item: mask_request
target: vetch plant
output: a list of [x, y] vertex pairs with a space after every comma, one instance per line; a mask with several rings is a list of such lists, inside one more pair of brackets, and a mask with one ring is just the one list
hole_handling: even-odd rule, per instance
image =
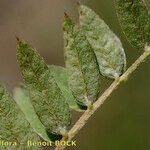
[[[70, 141], [80, 130], [86, 123], [87, 121], [112, 93], [121, 83], [126, 81], [129, 77], [150, 54], [150, 49], [149, 45], [150, 41], [150, 16], [143, 0], [115, 0], [116, 12], [124, 33], [131, 44], [138, 49], [143, 49], [144, 51], [142, 55], [126, 70], [126, 56], [121, 41], [117, 36], [101, 18], [92, 10], [86, 6], [79, 4], [78, 8], [79, 14], [79, 23], [75, 24], [71, 18], [66, 12], [65, 15], [63, 24], [64, 38], [64, 53], [66, 67], [62, 67], [51, 65], [47, 65], [36, 49], [33, 48], [26, 42], [17, 38], [17, 59], [24, 80], [24, 84], [14, 90], [14, 100], [8, 93], [4, 87], [0, 85], [0, 116], [1, 122], [0, 135], [2, 140], [10, 140], [15, 142], [7, 146], [2, 146], [2, 149], [28, 149], [26, 144], [19, 144], [21, 143], [25, 143], [30, 139], [38, 141], [41, 137], [45, 141], [55, 142], [56, 140], [63, 141]], [[99, 95], [101, 88], [101, 75], [114, 80], [114, 81], [106, 91], [99, 97]], [[71, 109], [80, 112], [84, 113], [70, 130], [71, 118]], [[62, 145], [58, 145], [55, 150], [61, 150], [66, 147]], [[31, 149], [42, 149], [42, 147], [31, 147]]]

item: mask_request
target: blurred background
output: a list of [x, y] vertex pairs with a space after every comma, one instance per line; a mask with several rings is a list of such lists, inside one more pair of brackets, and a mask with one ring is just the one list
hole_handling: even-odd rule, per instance
[[[52, 64], [64, 66], [63, 49], [63, 39], [62, 24], [64, 11], [68, 12], [71, 17], [77, 22], [78, 20], [77, 6], [75, 0], [0, 0], [0, 83], [4, 83], [11, 92], [22, 80], [16, 60], [16, 42], [15, 35], [27, 41], [38, 50], [48, 64]], [[77, 147], [68, 148], [68, 150], [135, 150], [150, 150], [150, 59], [147, 59], [145, 63], [136, 71], [134, 73], [126, 83], [122, 84], [93, 116], [86, 125], [75, 138], [77, 141]], [[119, 25], [115, 12], [114, 4], [113, 0], [84, 0], [82, 2], [97, 12], [100, 16], [120, 38], [123, 44], [127, 57], [128, 68], [142, 52], [137, 50], [130, 46], [122, 32]], [[102, 77], [101, 93], [109, 86], [112, 81]], [[73, 112], [73, 124], [81, 114]], [[146, 0], [148, 7], [150, 10], [150, 0]]]

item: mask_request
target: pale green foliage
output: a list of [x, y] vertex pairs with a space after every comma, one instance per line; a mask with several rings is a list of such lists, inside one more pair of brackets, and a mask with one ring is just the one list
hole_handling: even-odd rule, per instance
[[[26, 89], [16, 88], [14, 95], [17, 105], [15, 103], [8, 93], [5, 88], [0, 85], [0, 135], [2, 140], [13, 141], [24, 143], [28, 140], [39, 140], [39, 136], [47, 141], [61, 140], [62, 135], [66, 135], [66, 131], [70, 124], [71, 116], [69, 107], [78, 111], [83, 111], [97, 100], [100, 90], [100, 74], [109, 78], [115, 79], [122, 75], [126, 67], [126, 58], [125, 53], [119, 38], [115, 35], [104, 21], [92, 10], [86, 6], [80, 5], [78, 9], [79, 11], [79, 24], [76, 25], [66, 13], [63, 25], [64, 33], [64, 38], [65, 60], [66, 68], [55, 66], [48, 66], [38, 52], [25, 42], [18, 40], [17, 51], [17, 59], [26, 85]], [[123, 30], [127, 37], [130, 43], [138, 49], [143, 48], [150, 43], [150, 18], [145, 3], [141, 0], [115, 0], [119, 20]], [[146, 57], [144, 53], [133, 66], [133, 71], [129, 69], [127, 76], [129, 76]], [[30, 149], [24, 145], [18, 145], [17, 150]], [[120, 80], [116, 80], [115, 85], [110, 87], [115, 89], [122, 81]], [[111, 94], [106, 90], [106, 96], [104, 92], [104, 98]], [[37, 150], [41, 148], [37, 147], [35, 148], [31, 147], [32, 150], [36, 149]], [[79, 130], [77, 126], [73, 127], [77, 130]], [[7, 149], [6, 147], [2, 148], [0, 146], [0, 149]], [[36, 133], [35, 134], [31, 128], [32, 127]], [[88, 118], [83, 118], [81, 119], [85, 120]], [[17, 149], [11, 147], [12, 150]]]
[[150, 16], [145, 4], [144, 0], [115, 0], [116, 2], [116, 10], [118, 15], [119, 21], [124, 32], [128, 40], [135, 48], [139, 49], [143, 49], [145, 46], [150, 44]]
[[50, 67], [51, 73], [52, 71], [53, 77], [54, 77], [56, 82], [57, 82], [57, 84], [61, 90], [63, 95], [64, 96], [66, 100], [69, 105], [70, 108], [77, 111], [81, 112], [84, 110], [82, 109], [77, 105], [75, 97], [72, 94], [72, 92], [69, 86], [67, 76], [66, 68], [58, 66], [51, 65]]
[[61, 91], [51, 73], [51, 72], [48, 67], [44, 61], [38, 53], [38, 52], [25, 42], [24, 41], [20, 41], [18, 42], [17, 51], [17, 57], [21, 70], [23, 76], [26, 84], [28, 88], [30, 91], [31, 101], [34, 108], [40, 120], [46, 128], [48, 132], [56, 134], [61, 134], [61, 131], [67, 129], [70, 124], [70, 112], [69, 107], [62, 95]]
[[17, 87], [19, 88], [15, 88], [14, 93], [14, 98], [16, 102], [24, 114], [27, 120], [30, 124], [31, 126], [38, 135], [46, 141], [47, 141], [51, 140], [49, 136], [47, 134], [46, 130], [44, 126], [40, 121], [32, 105], [30, 100], [29, 93], [25, 88]]
[[87, 106], [96, 101], [99, 93], [100, 85], [100, 78], [99, 69], [95, 55], [93, 50], [91, 46], [86, 37], [82, 31], [79, 26], [75, 26], [71, 19], [66, 15], [64, 21], [63, 27], [64, 31], [65, 52], [65, 59], [69, 84], [70, 87], [77, 101], [80, 105]]
[[95, 53], [98, 61], [100, 71], [102, 75], [111, 78], [116, 78], [120, 76], [125, 71], [126, 63], [126, 59], [125, 55], [124, 50], [120, 41], [118, 37], [112, 32], [108, 26], [94, 11], [87, 7], [83, 5], [82, 5], [80, 6], [79, 7], [79, 22], [82, 29], [85, 33], [85, 34]]
[[[13, 146], [9, 147], [10, 146], [5, 147], [1, 146], [0, 147], [1, 150], [5, 149], [10, 150], [21, 150], [25, 149], [32, 150], [37, 150], [42, 148], [36, 147], [37, 148], [27, 146], [27, 141], [30, 140], [38, 142], [40, 139], [36, 133], [34, 133], [29, 124], [26, 120], [25, 117], [21, 111], [15, 103], [15, 102], [8, 93], [5, 88], [1, 85], [0, 86], [0, 139], [6, 141], [13, 142], [17, 142], [17, 146]], [[22, 143], [24, 144], [19, 144]]]

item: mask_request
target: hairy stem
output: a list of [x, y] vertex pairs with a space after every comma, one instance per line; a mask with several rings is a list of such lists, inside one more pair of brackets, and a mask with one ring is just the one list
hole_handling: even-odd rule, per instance
[[[88, 120], [95, 112], [105, 101], [112, 93], [123, 81], [127, 81], [129, 77], [138, 67], [150, 54], [150, 47], [147, 46], [145, 49], [144, 53], [133, 63], [123, 75], [115, 80], [110, 86], [98, 99], [93, 105], [93, 108], [84, 112], [84, 113], [79, 119], [68, 133], [68, 139], [66, 140], [70, 141], [84, 126], [87, 122]], [[62, 150], [66, 147], [64, 146], [59, 146], [54, 150]], [[64, 140], [66, 139], [62, 139], [62, 141]]]

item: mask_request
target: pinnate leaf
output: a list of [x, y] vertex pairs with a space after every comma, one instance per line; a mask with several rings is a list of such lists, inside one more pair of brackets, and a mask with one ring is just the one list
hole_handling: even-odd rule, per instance
[[84, 32], [96, 55], [99, 66], [100, 71], [102, 75], [107, 77], [110, 78], [116, 78], [120, 76], [124, 72], [126, 65], [126, 59], [125, 55], [124, 50], [120, 41], [118, 37], [113, 33], [105, 22], [92, 10], [86, 6], [84, 5], [80, 5], [78, 11], [79, 9], [79, 22], [81, 27]]
[[51, 72], [46, 64], [42, 58], [35, 49], [34, 49], [28, 44], [24, 41], [19, 41], [17, 47], [17, 56], [18, 60], [21, 70], [23, 76], [26, 84], [28, 88], [30, 91], [31, 101], [34, 108], [39, 118], [42, 123], [46, 128], [47, 132], [60, 135], [65, 130], [67, 129], [70, 124], [70, 112], [69, 107], [64, 98], [63, 97], [62, 93], [51, 73]]
[[118, 16], [119, 21], [121, 25], [122, 29], [128, 40], [132, 45], [133, 46], [138, 49], [143, 49], [145, 46], [150, 44], [150, 16], [144, 0], [115, 0], [116, 9]]
[[99, 93], [100, 85], [100, 76], [99, 69], [95, 55], [93, 50], [91, 46], [86, 37], [78, 25], [77, 27], [70, 18], [69, 16], [65, 15], [64, 23], [63, 25], [64, 33], [65, 53], [65, 59], [69, 84], [70, 87], [77, 101], [77, 103], [83, 106], [87, 106], [96, 101]]

